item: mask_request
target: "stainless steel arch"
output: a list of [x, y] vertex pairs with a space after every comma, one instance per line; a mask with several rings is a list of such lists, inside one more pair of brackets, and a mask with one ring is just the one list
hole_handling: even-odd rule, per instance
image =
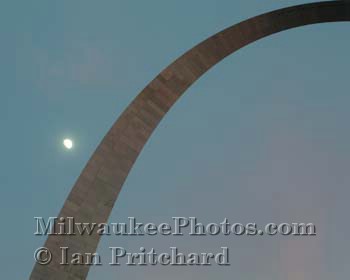
[[[330, 22], [350, 21], [350, 3], [346, 1], [329, 1], [296, 6], [278, 10], [257, 16], [230, 27], [216, 34], [202, 42], [187, 52], [162, 71], [159, 75], [146, 86], [121, 115], [103, 139], [83, 170], [71, 191], [58, 217], [74, 217], [76, 222], [92, 222], [101, 223], [106, 222], [124, 182], [135, 161], [151, 134], [163, 117], [182, 94], [189, 87], [210, 68], [230, 54], [252, 42], [275, 33], [292, 28], [312, 24]], [[30, 279], [35, 280], [48, 280], [52, 279], [63, 280], [86, 279], [90, 266], [60, 265], [60, 247], [69, 247], [76, 252], [95, 252], [100, 238], [96, 233], [82, 236], [49, 235], [44, 247], [49, 248], [53, 255], [53, 261], [48, 265], [35, 264]]]

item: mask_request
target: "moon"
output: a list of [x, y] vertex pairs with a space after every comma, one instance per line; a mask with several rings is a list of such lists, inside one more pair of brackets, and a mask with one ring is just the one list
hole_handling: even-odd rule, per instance
[[63, 145], [65, 146], [65, 148], [69, 150], [73, 148], [73, 142], [72, 140], [67, 138], [68, 139], [64, 139], [63, 141]]

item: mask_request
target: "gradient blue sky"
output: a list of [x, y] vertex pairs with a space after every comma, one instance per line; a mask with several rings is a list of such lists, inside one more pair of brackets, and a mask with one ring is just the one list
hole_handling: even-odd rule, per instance
[[[104, 238], [97, 249], [105, 258], [109, 258], [108, 246], [123, 246], [131, 251], [143, 246], [163, 251], [172, 245], [188, 251], [216, 251], [222, 246], [231, 247], [231, 263], [230, 267], [111, 267], [107, 265], [92, 268], [87, 279], [210, 279], [214, 278], [311, 280], [346, 279], [350, 273], [349, 238], [349, 168], [350, 164], [349, 101], [350, 27], [348, 23], [335, 23], [304, 27], [277, 34], [242, 49], [212, 69], [189, 90], [165, 118], [145, 147], [124, 186], [110, 220], [123, 222], [131, 215], [144, 222], [170, 222], [172, 216], [196, 216], [204, 222], [221, 222], [225, 216], [233, 222], [314, 222], [318, 228], [318, 236], [306, 238], [255, 237], [159, 238]], [[0, 161], [2, 230], [0, 245], [1, 279], [27, 279], [33, 267], [33, 251], [44, 243], [44, 239], [34, 236], [35, 227], [34, 216], [56, 216], [80, 172], [104, 134], [138, 92], [161, 70], [185, 51], [212, 34], [249, 17], [271, 10], [308, 1], [236, 0], [204, 1], [117, 1], [44, 1], [35, 1], [11, 1], [3, 5], [2, 14], [1, 74], [0, 113], [1, 132]], [[75, 142], [75, 148], [69, 152], [62, 147], [62, 139], [70, 136]]]

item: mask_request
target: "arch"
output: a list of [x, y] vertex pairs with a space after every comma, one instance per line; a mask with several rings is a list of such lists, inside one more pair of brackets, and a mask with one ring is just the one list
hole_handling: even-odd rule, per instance
[[[189, 87], [210, 68], [235, 51], [259, 39], [281, 31], [301, 26], [313, 24], [331, 22], [350, 21], [350, 1], [328, 1], [295, 6], [274, 11], [254, 17], [232, 26], [208, 38], [184, 54], [167, 67], [146, 86], [124, 111], [105, 136], [87, 163], [72, 189], [61, 210], [58, 217], [74, 217], [75, 222], [100, 223], [106, 223], [124, 182], [143, 147], [162, 118]], [[53, 258], [49, 265], [35, 265], [30, 278], [34, 280], [43, 280], [86, 279], [90, 266], [66, 266], [60, 265], [60, 247], [68, 247], [77, 252], [95, 252], [100, 239], [99, 235], [95, 232], [91, 235], [50, 235], [44, 245], [52, 252]]]

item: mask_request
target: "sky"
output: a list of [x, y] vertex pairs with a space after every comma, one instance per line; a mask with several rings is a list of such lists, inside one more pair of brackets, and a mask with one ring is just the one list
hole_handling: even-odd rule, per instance
[[[173, 216], [195, 216], [203, 222], [220, 222], [226, 217], [232, 222], [264, 224], [270, 222], [313, 222], [319, 230], [316, 237], [188, 237], [108, 237], [101, 240], [97, 251], [103, 256], [109, 257], [108, 246], [120, 246], [136, 252], [140, 246], [166, 252], [171, 245], [189, 251], [217, 251], [222, 245], [230, 248], [231, 265], [226, 267], [136, 267], [103, 265], [91, 268], [88, 279], [211, 279], [215, 277], [241, 279], [306, 279], [346, 279], [350, 272], [348, 212], [350, 151], [348, 122], [350, 118], [349, 71], [350, 23], [330, 23], [303, 27], [270, 36], [241, 49], [211, 69], [192, 86], [164, 118], [141, 153], [120, 194], [109, 222], [125, 222], [130, 215], [144, 222], [170, 222]], [[1, 126], [0, 165], [1, 192], [0, 199], [2, 223], [0, 245], [1, 279], [27, 279], [34, 265], [33, 252], [46, 240], [35, 235], [35, 216], [56, 216], [80, 172], [102, 138], [127, 105], [158, 73], [180, 55], [204, 39], [223, 29], [250, 17], [279, 8], [309, 2], [305, 1], [239, 0], [193, 1], [121, 1], [117, 0], [54, 1], [8, 1], [1, 12], [2, 34], [0, 73], [2, 77], [0, 97], [0, 122]], [[73, 150], [63, 149], [62, 140], [68, 137], [74, 140]]]

